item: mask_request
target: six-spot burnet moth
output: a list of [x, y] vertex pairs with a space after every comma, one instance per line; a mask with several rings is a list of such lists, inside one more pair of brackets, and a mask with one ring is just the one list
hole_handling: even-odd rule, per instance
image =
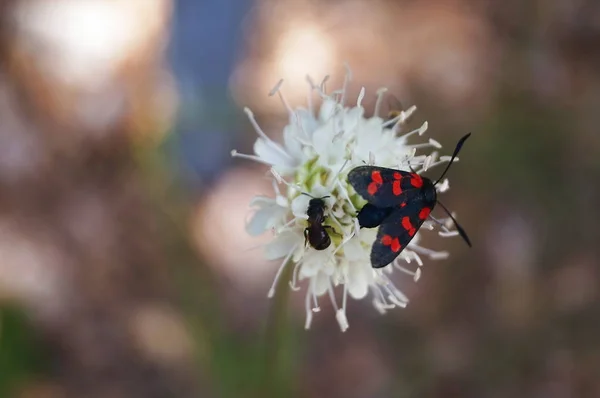
[[377, 237], [372, 247], [370, 258], [373, 268], [380, 268], [384, 267], [393, 261], [409, 243], [423, 223], [428, 217], [437, 203], [441, 206], [453, 221], [461, 237], [471, 246], [468, 236], [443, 204], [438, 201], [435, 185], [441, 181], [449, 169], [464, 143], [471, 134], [471, 132], [460, 139], [446, 168], [440, 177], [435, 182], [414, 172], [409, 172], [373, 166], [359, 166], [350, 171], [348, 175], [348, 180], [358, 194], [368, 202], [359, 212], [357, 216], [359, 225], [366, 228], [373, 228], [379, 226]]

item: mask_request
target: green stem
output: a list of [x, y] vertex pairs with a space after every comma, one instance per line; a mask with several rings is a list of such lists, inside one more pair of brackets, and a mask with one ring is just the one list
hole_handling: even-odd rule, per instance
[[261, 397], [274, 397], [279, 396], [278, 392], [280, 389], [285, 377], [283, 374], [284, 366], [281, 366], [282, 349], [284, 345], [287, 332], [288, 319], [288, 308], [290, 293], [290, 288], [288, 284], [294, 268], [290, 261], [282, 272], [278, 281], [269, 314], [265, 332], [263, 372], [261, 375]]

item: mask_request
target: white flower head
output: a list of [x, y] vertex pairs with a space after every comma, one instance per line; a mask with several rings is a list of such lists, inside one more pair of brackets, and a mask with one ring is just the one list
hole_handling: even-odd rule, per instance
[[[280, 90], [281, 80], [269, 94], [278, 95], [289, 114], [289, 124], [283, 129], [283, 144], [276, 143], [263, 132], [249, 109], [245, 111], [258, 135], [253, 156], [232, 151], [233, 156], [250, 159], [270, 166], [274, 182], [275, 198], [257, 197], [250, 203], [256, 210], [246, 226], [252, 236], [271, 230], [275, 237], [266, 246], [266, 257], [271, 260], [278, 259], [283, 260], [268, 295], [273, 297], [275, 286], [285, 266], [294, 267], [290, 285], [293, 290], [300, 290], [299, 284], [305, 280], [306, 329], [310, 327], [314, 311], [319, 312], [319, 297], [328, 295], [336, 312], [336, 318], [343, 332], [349, 327], [346, 315], [347, 298], [362, 299], [370, 295], [375, 308], [382, 313], [391, 308], [407, 306], [408, 298], [392, 283], [392, 275], [396, 272], [411, 275], [416, 282], [421, 275], [422, 255], [434, 259], [446, 258], [448, 254], [427, 249], [419, 245], [419, 232], [393, 263], [381, 269], [373, 269], [370, 263], [370, 250], [376, 236], [377, 229], [359, 229], [356, 217], [358, 210], [366, 203], [347, 182], [347, 173], [354, 168], [367, 164], [404, 170], [418, 168], [419, 173], [437, 165], [448, 161], [450, 157], [442, 157], [436, 162], [437, 153], [417, 155], [418, 150], [442, 147], [433, 138], [424, 143], [408, 144], [408, 138], [415, 135], [422, 136], [428, 128], [427, 121], [418, 129], [403, 134], [408, 118], [417, 110], [414, 106], [399, 112], [392, 118], [381, 118], [379, 114], [385, 89], [378, 90], [374, 116], [366, 117], [361, 103], [365, 95], [365, 88], [361, 90], [355, 105], [347, 106], [347, 93], [351, 75], [348, 68], [342, 89], [327, 95], [325, 88], [326, 77], [318, 86], [307, 76], [309, 94], [308, 109], [292, 109]], [[330, 246], [318, 251], [306, 242], [305, 230], [309, 224], [307, 212], [310, 200], [321, 197], [324, 202], [325, 227], [331, 241]], [[442, 225], [441, 236], [455, 236], [458, 232], [448, 230], [445, 219], [437, 222]], [[313, 98], [315, 94], [322, 100], [319, 110], [313, 109]], [[434, 224], [427, 220], [421, 230], [433, 230]], [[446, 191], [450, 184], [445, 180], [437, 189]], [[412, 265], [414, 271], [405, 268], [406, 264]]]

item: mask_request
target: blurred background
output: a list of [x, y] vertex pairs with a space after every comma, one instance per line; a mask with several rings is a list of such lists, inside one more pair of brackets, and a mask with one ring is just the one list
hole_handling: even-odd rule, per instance
[[[506, 397], [600, 397], [600, 131], [600, 3], [592, 0], [428, 0], [306, 0], [1, 0], [0, 5], [0, 398], [104, 397]], [[418, 104], [415, 126], [428, 119], [431, 135], [450, 149], [467, 130], [474, 133], [452, 173], [452, 188], [443, 201], [458, 213], [475, 246], [470, 251], [459, 239], [445, 240], [426, 233], [427, 246], [452, 252], [448, 261], [428, 261], [418, 285], [408, 279], [401, 284], [412, 303], [380, 317], [368, 300], [349, 303], [350, 329], [342, 335], [326, 299], [309, 332], [304, 331], [303, 295], [291, 295], [288, 301], [265, 298], [278, 264], [265, 262], [258, 247], [270, 237], [251, 238], [243, 231], [252, 195], [272, 193], [263, 168], [230, 159], [231, 148], [250, 153], [255, 136], [241, 109], [249, 105], [266, 131], [276, 139], [288, 118], [277, 100], [266, 95], [281, 77], [287, 98], [294, 105], [305, 106], [307, 73], [318, 79], [331, 73], [333, 87], [342, 81], [344, 60], [353, 68], [353, 94], [367, 87], [366, 110], [372, 110], [375, 89], [385, 85], [404, 105]]]

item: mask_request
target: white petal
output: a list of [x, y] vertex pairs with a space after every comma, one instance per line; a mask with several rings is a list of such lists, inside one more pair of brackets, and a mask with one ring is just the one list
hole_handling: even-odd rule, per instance
[[350, 261], [361, 261], [368, 260], [368, 250], [361, 243], [359, 237], [354, 237], [347, 242], [343, 247], [343, 250], [346, 258]]
[[322, 251], [311, 248], [307, 249], [303, 256], [303, 262], [300, 271], [301, 279], [314, 277], [319, 272], [324, 272], [330, 274], [334, 266], [331, 254], [334, 246], [331, 246], [327, 249]]
[[359, 126], [359, 122], [361, 121], [364, 110], [362, 107], [354, 107], [346, 112], [343, 118], [343, 123], [342, 127], [345, 132], [351, 132]]
[[300, 279], [313, 278], [319, 271], [319, 267], [314, 263], [308, 263], [305, 261], [303, 261], [302, 265], [299, 272], [299, 277]]
[[256, 236], [261, 234], [265, 232], [269, 227], [267, 226], [272, 216], [272, 212], [270, 208], [263, 208], [256, 211], [246, 226], [246, 232], [252, 236]]
[[276, 204], [281, 207], [286, 208], [288, 207], [288, 199], [282, 195], [277, 195], [275, 199]]
[[320, 263], [315, 256], [315, 250], [311, 248], [305, 251], [303, 257], [302, 262], [302, 266], [300, 270], [299, 275], [301, 279], [314, 277], [320, 270]]
[[335, 112], [337, 105], [337, 103], [331, 99], [327, 98], [328, 99], [324, 99], [319, 112], [319, 118], [321, 122], [325, 122], [329, 120], [333, 115]]
[[287, 168], [295, 166], [291, 163], [291, 158], [285, 155], [282, 151], [284, 151], [283, 148], [277, 149], [263, 139], [258, 137], [254, 144], [254, 151], [256, 155], [266, 162], [274, 166], [282, 167]]
[[272, 205], [276, 202], [273, 198], [259, 195], [254, 197], [253, 197], [249, 205], [251, 207], [265, 207], [271, 205]]
[[299, 161], [303, 158], [302, 144], [298, 138], [305, 141], [309, 141], [303, 132], [302, 133], [300, 126], [294, 124], [285, 126], [283, 133], [284, 145], [287, 152], [295, 159]]
[[[306, 109], [302, 108], [296, 109], [296, 114], [300, 121], [302, 133], [305, 134], [303, 137], [309, 140], [313, 133], [318, 126], [318, 122], [310, 111]], [[295, 117], [290, 119], [290, 124], [297, 124]]]
[[367, 295], [369, 286], [373, 280], [373, 272], [369, 263], [359, 262], [352, 263], [348, 269], [348, 281], [347, 279], [348, 292], [354, 299], [362, 299]]
[[308, 219], [307, 213], [308, 205], [311, 198], [306, 195], [300, 195], [293, 199], [291, 206], [291, 210], [295, 217], [304, 219]]
[[331, 194], [327, 189], [320, 184], [315, 184], [312, 189], [310, 193], [313, 197], [317, 198], [321, 198], [326, 196], [330, 196], [329, 198], [325, 198], [327, 202], [331, 198], [330, 194]]
[[265, 250], [265, 256], [268, 260], [272, 260], [284, 257], [297, 245], [303, 243], [303, 238], [295, 233], [286, 231], [276, 236], [270, 243], [266, 245]]
[[319, 272], [313, 278], [313, 291], [317, 296], [321, 296], [322, 295], [327, 291], [329, 284], [329, 276], [321, 272]]
[[312, 142], [315, 150], [319, 156], [327, 156], [333, 141], [333, 137], [335, 132], [334, 124], [332, 120], [322, 125], [314, 132]]
[[363, 228], [362, 230], [361, 228], [359, 235], [360, 241], [370, 247], [372, 245], [376, 238], [377, 234], [377, 229], [375, 228]]
[[314, 148], [318, 155], [318, 163], [323, 166], [333, 169], [337, 172], [343, 163], [346, 152], [346, 143], [335, 136], [337, 131], [332, 122], [328, 123], [319, 128], [313, 135], [313, 142]]
[[284, 221], [288, 209], [277, 204], [277, 201], [271, 198], [262, 196], [256, 196], [250, 201], [250, 206], [258, 208], [252, 216], [246, 226], [246, 230], [250, 235], [254, 236], [262, 234], [264, 231], [277, 226]]

